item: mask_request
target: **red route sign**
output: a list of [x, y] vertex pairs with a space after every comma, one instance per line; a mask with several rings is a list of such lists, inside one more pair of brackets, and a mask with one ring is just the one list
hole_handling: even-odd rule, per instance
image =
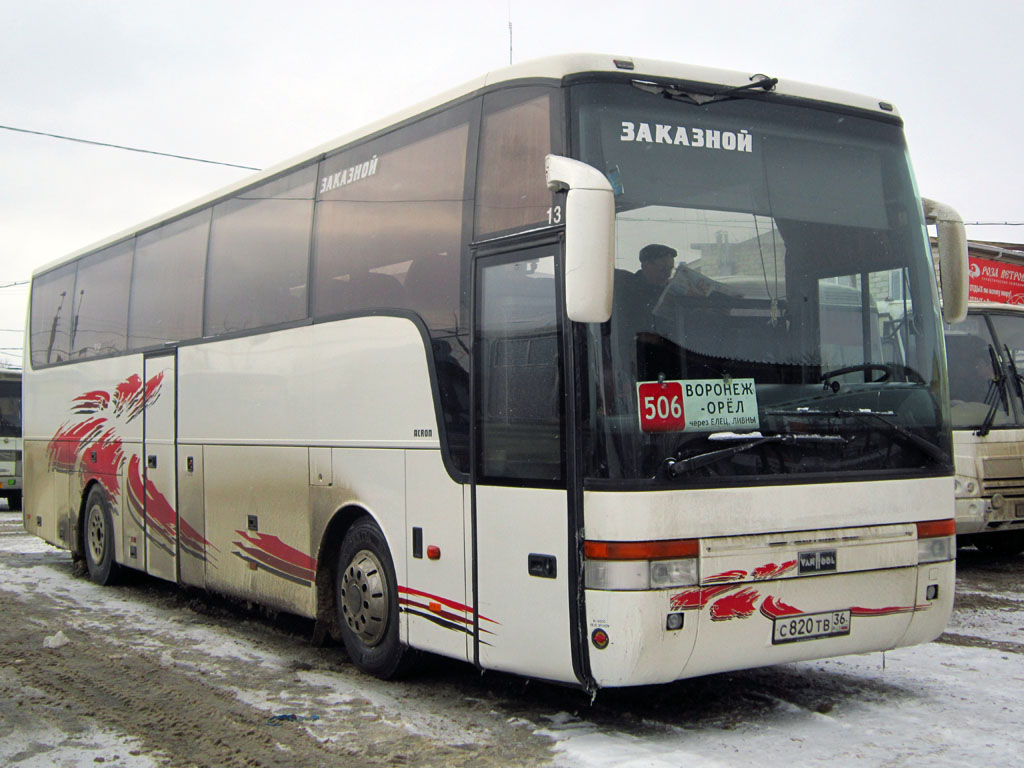
[[638, 392], [641, 429], [645, 432], [664, 432], [683, 431], [686, 427], [686, 419], [683, 402], [683, 391], [680, 382], [647, 382], [638, 384]]
[[1024, 267], [1004, 262], [978, 258], [971, 256], [969, 260], [969, 300], [997, 303], [1024, 304]]

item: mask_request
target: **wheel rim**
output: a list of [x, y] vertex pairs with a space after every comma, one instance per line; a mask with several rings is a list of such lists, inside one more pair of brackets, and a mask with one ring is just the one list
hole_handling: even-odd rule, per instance
[[104, 556], [106, 535], [105, 524], [105, 517], [102, 509], [98, 504], [92, 506], [89, 511], [87, 537], [89, 552], [94, 563], [98, 564], [102, 562]]
[[341, 584], [341, 604], [343, 616], [347, 625], [366, 646], [373, 646], [380, 642], [386, 631], [389, 600], [383, 566], [374, 553], [368, 550], [362, 550], [354, 556], [342, 575]]

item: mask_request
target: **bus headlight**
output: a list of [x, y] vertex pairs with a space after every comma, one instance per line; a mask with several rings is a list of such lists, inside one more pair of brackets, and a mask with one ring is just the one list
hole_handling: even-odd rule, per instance
[[647, 561], [611, 561], [587, 560], [585, 564], [585, 585], [586, 589], [609, 590], [642, 590], [649, 589], [650, 579]]
[[918, 540], [918, 564], [949, 561], [954, 559], [955, 549], [955, 540], [952, 536]]
[[957, 475], [954, 480], [954, 489], [956, 497], [969, 497], [977, 495], [979, 491], [979, 487], [977, 482], [974, 478]]
[[918, 564], [950, 561], [955, 559], [956, 550], [955, 523], [954, 519], [917, 522], [918, 542]]
[[978, 482], [975, 478], [962, 475], [956, 475], [953, 479], [953, 493], [959, 498], [978, 495]]
[[629, 590], [636, 591], [694, 585], [699, 582], [698, 551], [696, 539], [638, 542], [624, 542], [586, 541], [584, 547], [586, 557], [584, 581], [586, 589], [607, 590]]
[[687, 558], [688, 559], [666, 560], [654, 561], [650, 562], [650, 588], [659, 589], [697, 584], [697, 558]]

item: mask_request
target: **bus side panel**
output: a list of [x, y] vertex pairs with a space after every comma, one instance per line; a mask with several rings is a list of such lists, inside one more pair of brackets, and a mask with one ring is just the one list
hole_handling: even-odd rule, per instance
[[[477, 554], [478, 562], [479, 663], [482, 667], [529, 675], [555, 681], [577, 682], [571, 655], [571, 627], [569, 605], [569, 578], [574, 567], [568, 552], [565, 490], [479, 485], [476, 489]], [[555, 574], [531, 574], [530, 563], [538, 556], [555, 563]]]
[[950, 618], [955, 586], [955, 561], [940, 563], [935, 563], [918, 566], [917, 606], [933, 605], [935, 610], [919, 610], [914, 612], [907, 632], [899, 642], [899, 647], [929, 642], [939, 637], [945, 630]]
[[424, 339], [413, 322], [399, 317], [371, 316], [314, 325], [310, 355], [303, 362], [312, 391], [313, 408], [309, 433], [313, 443], [337, 446], [428, 448], [436, 449], [440, 447]]
[[206, 571], [208, 559], [216, 564], [218, 551], [206, 540], [203, 447], [196, 445], [178, 445], [178, 472], [179, 556], [181, 583], [202, 588], [206, 587]]
[[176, 468], [176, 439], [175, 426], [176, 404], [176, 375], [174, 354], [146, 358], [145, 363], [145, 378], [148, 390], [158, 395], [149, 400], [145, 409], [144, 423], [142, 475], [145, 480], [144, 505], [147, 534], [146, 570], [149, 574], [172, 581], [178, 580], [179, 529]]
[[[66, 539], [58, 538], [58, 519], [68, 521], [78, 517], [70, 514], [69, 502], [70, 492], [70, 475], [66, 473], [51, 472], [48, 467], [47, 452], [47, 441], [25, 441], [25, 462], [26, 472], [24, 479], [26, 490], [23, 500], [23, 518], [26, 531], [43, 539], [51, 544], [64, 548], [70, 548], [73, 543], [69, 535]], [[68, 534], [70, 523], [66, 521], [65, 529]]]
[[408, 618], [409, 644], [415, 647], [465, 660], [470, 659], [473, 622], [472, 610], [467, 601], [463, 486], [453, 481], [445, 470], [438, 451], [406, 451], [407, 525], [413, 544], [406, 549], [407, 579], [400, 586], [400, 603]]
[[206, 583], [209, 588], [307, 616], [315, 616], [315, 555], [311, 556], [309, 516], [308, 450], [300, 447], [211, 445], [204, 448], [204, 472], [206, 537], [212, 545], [216, 558], [207, 560]]
[[698, 616], [683, 614], [682, 627], [667, 630], [667, 614], [680, 612], [669, 606], [667, 591], [603, 591], [588, 589], [585, 593], [588, 626], [587, 637], [592, 638], [597, 630], [603, 630], [609, 640], [607, 646], [602, 647], [591, 639], [588, 644], [591, 673], [600, 686], [615, 686], [662, 682], [678, 677], [690, 658], [697, 638]]
[[[314, 554], [319, 553], [317, 570], [335, 565], [338, 551], [321, 549], [325, 534], [332, 519], [340, 510], [368, 514], [378, 524], [388, 544], [399, 586], [406, 584], [405, 552], [407, 544], [406, 525], [405, 451], [396, 449], [330, 448], [330, 461], [325, 461], [321, 449], [312, 449], [310, 478], [313, 513], [310, 525]], [[407, 623], [404, 617], [400, 621], [400, 640], [407, 642]]]
[[126, 468], [118, 508], [119, 522], [114, 523], [121, 531], [121, 544], [116, 553], [118, 562], [133, 568], [145, 571], [147, 567], [147, 554], [151, 548], [146, 538], [147, 534], [145, 522], [145, 496], [144, 485], [145, 481], [143, 447], [141, 442], [124, 445], [125, 454], [123, 463]]
[[26, 454], [27, 496], [36, 498], [26, 510], [26, 524], [33, 523], [43, 538], [59, 546], [72, 547], [78, 545], [76, 528], [85, 490], [95, 482], [104, 487], [112, 504], [116, 562], [140, 567], [128, 557], [127, 504], [132, 456], [139, 452], [141, 441], [142, 412], [148, 401], [147, 392], [141, 373], [141, 357], [129, 356], [55, 367], [41, 371], [27, 370], [25, 374], [23, 413]]

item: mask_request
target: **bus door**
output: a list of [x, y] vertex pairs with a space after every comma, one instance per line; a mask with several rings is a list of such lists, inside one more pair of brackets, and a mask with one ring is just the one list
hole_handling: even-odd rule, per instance
[[178, 523], [176, 479], [176, 353], [146, 356], [144, 364], [145, 407], [143, 413], [143, 448], [141, 478], [130, 468], [130, 482], [141, 483], [146, 553], [146, 573], [177, 582]]
[[575, 583], [575, 538], [570, 529], [566, 487], [565, 388], [558, 292], [559, 243], [477, 257], [474, 274], [473, 395], [473, 574], [475, 589], [475, 661], [480, 667], [522, 673], [553, 680], [576, 682], [572, 660], [571, 597]]

